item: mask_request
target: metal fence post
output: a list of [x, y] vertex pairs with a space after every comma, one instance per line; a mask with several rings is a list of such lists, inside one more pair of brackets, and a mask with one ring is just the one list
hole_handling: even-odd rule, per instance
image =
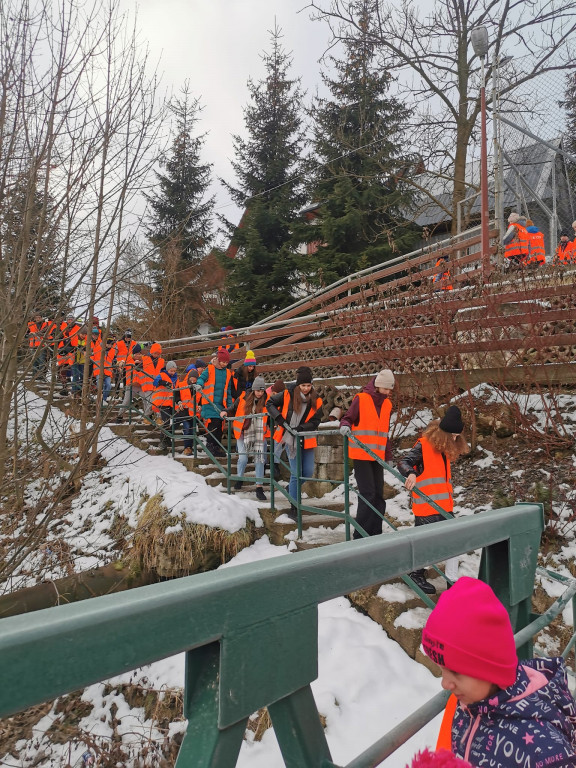
[[349, 478], [349, 466], [348, 443], [348, 436], [344, 434], [343, 441], [344, 476], [344, 501], [346, 518], [345, 519], [345, 533], [346, 541], [350, 541], [350, 501]]
[[301, 441], [301, 437], [300, 433], [295, 433], [296, 439], [296, 459], [297, 481], [297, 513], [298, 537], [300, 540], [302, 536], [302, 518], [301, 507], [302, 485], [302, 451], [303, 447]]
[[231, 431], [232, 421], [226, 418], [227, 430], [227, 476], [226, 480], [227, 488], [227, 493], [230, 494], [231, 492]]

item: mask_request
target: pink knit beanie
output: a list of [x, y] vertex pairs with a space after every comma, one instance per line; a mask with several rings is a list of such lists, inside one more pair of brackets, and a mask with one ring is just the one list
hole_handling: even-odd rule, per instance
[[511, 623], [507, 611], [489, 586], [480, 580], [462, 576], [452, 587], [441, 595], [423, 630], [422, 642], [425, 652], [434, 662], [452, 671], [496, 684], [501, 688], [506, 688], [515, 681], [518, 662]]
[[471, 764], [459, 758], [449, 751], [444, 749], [433, 752], [426, 749], [414, 756], [410, 768], [472, 768]]

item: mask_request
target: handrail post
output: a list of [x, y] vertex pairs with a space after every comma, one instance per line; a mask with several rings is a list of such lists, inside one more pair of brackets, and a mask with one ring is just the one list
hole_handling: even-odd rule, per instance
[[345, 535], [346, 541], [350, 541], [350, 501], [349, 478], [349, 466], [348, 443], [348, 436], [344, 434], [343, 441], [344, 477], [344, 501], [346, 518], [345, 519]]
[[230, 419], [226, 419], [227, 429], [227, 493], [230, 494], [231, 492], [231, 430], [232, 422]]
[[134, 366], [132, 366], [132, 372], [131, 379], [129, 387], [129, 409], [128, 422], [130, 426], [132, 423], [132, 413], [133, 391], [133, 374]]
[[175, 432], [176, 410], [176, 394], [177, 390], [173, 388], [172, 401], [172, 408], [171, 431], [171, 455], [174, 460], [175, 454]]
[[302, 536], [302, 520], [301, 507], [302, 485], [302, 474], [303, 469], [302, 464], [302, 445], [300, 441], [301, 437], [301, 433], [295, 433], [296, 437], [296, 458], [297, 480], [297, 515], [298, 537], [300, 540]]
[[[270, 486], [270, 506], [272, 511], [274, 509], [275, 495], [275, 475], [274, 452], [275, 442], [273, 436], [273, 430], [271, 427], [270, 431], [269, 454], [269, 464]], [[269, 416], [269, 423], [272, 424], [272, 420]]]

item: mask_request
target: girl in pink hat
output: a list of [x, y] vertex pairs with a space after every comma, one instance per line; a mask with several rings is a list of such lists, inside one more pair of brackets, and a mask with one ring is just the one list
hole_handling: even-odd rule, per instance
[[450, 589], [441, 595], [423, 630], [422, 643], [425, 653], [441, 668], [443, 688], [453, 693], [458, 701], [451, 726], [451, 749], [455, 755], [466, 760], [475, 768], [574, 768], [576, 764], [576, 705], [568, 688], [564, 660], [560, 658], [538, 658], [518, 663], [512, 627], [506, 609], [488, 585], [476, 579], [461, 577]]

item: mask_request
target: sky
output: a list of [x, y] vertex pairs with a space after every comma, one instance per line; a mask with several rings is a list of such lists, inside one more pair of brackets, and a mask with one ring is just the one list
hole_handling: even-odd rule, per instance
[[[302, 77], [302, 84], [310, 99], [320, 83], [318, 60], [326, 49], [330, 35], [326, 24], [311, 21], [305, 0], [139, 0], [123, 0], [123, 6], [132, 12], [137, 9], [139, 27], [143, 40], [148, 40], [152, 61], [158, 61], [164, 90], [177, 94], [184, 82], [189, 79], [192, 96], [199, 97], [204, 108], [198, 126], [200, 130], [207, 133], [202, 159], [213, 164], [213, 176], [235, 181], [230, 161], [233, 157], [232, 134], [244, 132], [243, 108], [249, 101], [247, 82], [249, 77], [256, 81], [265, 75], [261, 54], [270, 48], [270, 32], [276, 22], [284, 34], [283, 43], [285, 50], [293, 53], [292, 77]], [[222, 186], [216, 182], [214, 186], [218, 206], [227, 217], [239, 219], [239, 213]]]

